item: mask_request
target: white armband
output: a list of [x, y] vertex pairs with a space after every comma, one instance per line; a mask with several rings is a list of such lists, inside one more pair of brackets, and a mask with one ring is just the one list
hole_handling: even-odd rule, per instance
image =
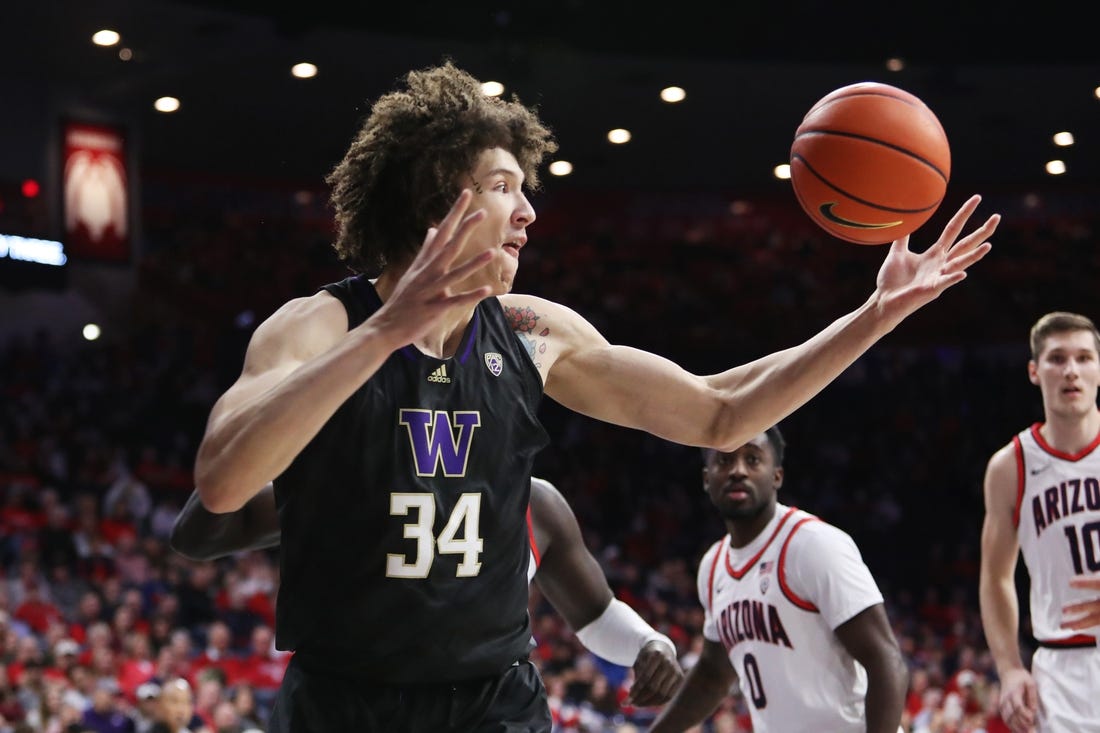
[[576, 632], [576, 636], [587, 649], [603, 659], [622, 666], [632, 666], [642, 648], [650, 641], [659, 640], [666, 642], [675, 654], [675, 646], [668, 637], [655, 630], [630, 607], [617, 599], [613, 599], [609, 605], [599, 617]]

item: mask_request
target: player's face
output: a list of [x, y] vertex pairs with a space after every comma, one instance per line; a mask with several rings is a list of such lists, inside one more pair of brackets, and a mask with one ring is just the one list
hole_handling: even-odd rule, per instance
[[782, 483], [783, 469], [776, 466], [773, 450], [765, 434], [761, 433], [748, 443], [730, 453], [710, 452], [703, 472], [704, 488], [724, 519], [738, 520], [754, 518], [775, 504], [777, 491]]
[[524, 175], [512, 153], [499, 148], [493, 148], [483, 152], [470, 176], [459, 184], [472, 190], [474, 195], [469, 211], [485, 209], [486, 218], [476, 227], [456, 261], [461, 262], [486, 250], [494, 252], [494, 258], [482, 269], [473, 274], [467, 282], [455, 288], [464, 290], [489, 284], [496, 296], [510, 291], [518, 266], [520, 251], [527, 243], [526, 229], [536, 218], [534, 210], [523, 192]]
[[1041, 389], [1046, 414], [1050, 417], [1078, 418], [1090, 414], [1096, 409], [1097, 391], [1100, 380], [1100, 358], [1093, 335], [1086, 329], [1053, 334], [1046, 339], [1038, 359], [1028, 363], [1029, 379]]

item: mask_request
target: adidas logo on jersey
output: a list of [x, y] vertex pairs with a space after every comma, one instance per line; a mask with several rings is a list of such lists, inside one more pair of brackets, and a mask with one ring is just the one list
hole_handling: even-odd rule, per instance
[[427, 381], [437, 383], [444, 383], [448, 384], [452, 381], [450, 377], [447, 376], [446, 365], [441, 365], [427, 377]]

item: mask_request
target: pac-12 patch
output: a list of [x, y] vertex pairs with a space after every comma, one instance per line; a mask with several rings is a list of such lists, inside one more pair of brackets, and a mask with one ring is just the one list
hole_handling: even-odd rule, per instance
[[500, 376], [503, 368], [503, 359], [500, 353], [492, 352], [488, 352], [484, 354], [484, 360], [487, 367], [494, 376]]

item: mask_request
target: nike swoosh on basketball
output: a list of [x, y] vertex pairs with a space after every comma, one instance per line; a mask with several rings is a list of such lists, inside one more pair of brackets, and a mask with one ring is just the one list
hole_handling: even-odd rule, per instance
[[864, 229], [884, 229], [897, 226], [903, 223], [901, 220], [891, 222], [877, 223], [859, 222], [842, 217], [832, 212], [837, 202], [827, 202], [820, 204], [819, 209], [821, 215], [828, 220], [834, 223], [853, 228]]

